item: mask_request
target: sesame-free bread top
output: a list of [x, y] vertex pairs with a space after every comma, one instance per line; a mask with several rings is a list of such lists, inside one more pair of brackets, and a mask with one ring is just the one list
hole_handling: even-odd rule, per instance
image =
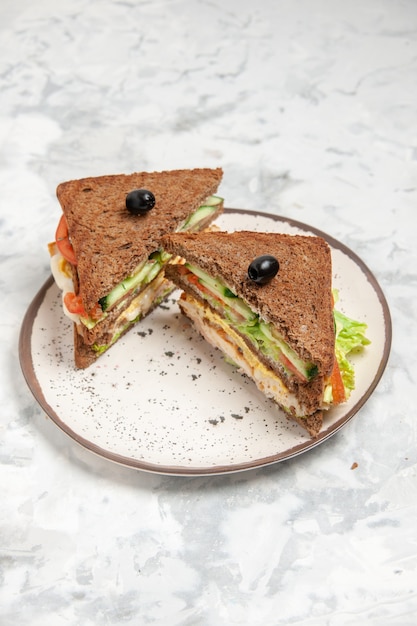
[[[200, 267], [212, 276], [221, 278], [233, 292], [247, 302], [252, 309], [259, 314], [261, 318], [274, 324], [284, 338], [302, 359], [316, 363], [322, 376], [329, 375], [333, 366], [335, 337], [333, 316], [331, 251], [326, 241], [320, 237], [244, 231], [232, 232], [212, 232], [193, 234], [182, 233], [163, 236], [162, 242], [165, 249]], [[268, 284], [258, 285], [248, 278], [247, 271], [252, 259], [268, 253], [278, 259], [280, 266], [277, 274]], [[174, 265], [167, 267], [166, 275], [181, 287], [187, 289]]]
[[[90, 309], [117, 284], [133, 272], [142, 260], [159, 247], [162, 235], [177, 230], [187, 217], [192, 213], [211, 195], [215, 194], [222, 178], [222, 168], [210, 169], [195, 169], [99, 176], [64, 182], [57, 187], [57, 196], [67, 220], [70, 239], [76, 255], [79, 291], [85, 308]], [[141, 187], [152, 192], [156, 200], [155, 206], [144, 215], [134, 216], [126, 208], [125, 202], [128, 192]]]

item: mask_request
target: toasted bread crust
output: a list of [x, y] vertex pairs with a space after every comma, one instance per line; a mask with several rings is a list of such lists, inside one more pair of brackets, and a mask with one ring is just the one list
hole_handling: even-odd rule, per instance
[[317, 438], [322, 428], [323, 424], [323, 411], [317, 411], [317, 412], [304, 418], [300, 418], [294, 417], [293, 418], [298, 424], [308, 431], [308, 432], [313, 438]]
[[[208, 196], [216, 192], [222, 178], [222, 169], [174, 170], [161, 172], [124, 174], [92, 177], [61, 183], [57, 189], [57, 196], [67, 220], [70, 239], [76, 255], [79, 292], [86, 310], [91, 310], [100, 298], [106, 295], [138, 266], [141, 261], [159, 247], [162, 234], [176, 230], [189, 215], [201, 205]], [[143, 216], [134, 216], [127, 211], [125, 204], [126, 195], [135, 188], [144, 188], [152, 191], [156, 199], [155, 207]]]
[[82, 337], [77, 331], [77, 327], [74, 323], [73, 327], [74, 341], [74, 358], [75, 366], [80, 369], [85, 369], [91, 365], [97, 360], [98, 356], [97, 352], [94, 351], [91, 346], [87, 345], [84, 341]]
[[[230, 233], [220, 232], [192, 234], [172, 234], [164, 236], [162, 242], [166, 250], [199, 266], [213, 276], [221, 277], [234, 292], [248, 303], [265, 320], [273, 323], [291, 347], [305, 360], [310, 360], [318, 366], [320, 374], [324, 377], [330, 374], [334, 359], [334, 335], [333, 306], [331, 289], [332, 277], [331, 254], [328, 244], [320, 237], [244, 231]], [[266, 285], [257, 285], [247, 277], [247, 269], [253, 259], [264, 254], [270, 254], [276, 257], [280, 264], [279, 273]], [[176, 274], [175, 265], [167, 269], [168, 277], [179, 284], [181, 280]]]

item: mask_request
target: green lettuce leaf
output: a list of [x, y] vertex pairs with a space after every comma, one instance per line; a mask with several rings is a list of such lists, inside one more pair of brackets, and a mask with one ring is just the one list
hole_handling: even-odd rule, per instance
[[335, 309], [334, 314], [336, 339], [335, 350], [343, 382], [345, 387], [348, 392], [355, 388], [355, 378], [354, 369], [347, 357], [351, 354], [360, 350], [365, 346], [371, 343], [365, 335], [367, 328], [367, 324], [352, 319], [343, 314]]

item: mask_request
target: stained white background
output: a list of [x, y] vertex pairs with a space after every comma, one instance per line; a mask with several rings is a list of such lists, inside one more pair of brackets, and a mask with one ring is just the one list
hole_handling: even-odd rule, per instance
[[[417, 613], [415, 520], [417, 513], [416, 466], [416, 414], [414, 398], [416, 295], [415, 219], [417, 160], [416, 97], [417, 43], [417, 4], [412, 0], [285, 0], [169, 1], [5, 0], [0, 6], [0, 283], [4, 301], [1, 319], [0, 486], [0, 622], [5, 626], [181, 625], [338, 626], [366, 623], [373, 626], [414, 626]], [[59, 182], [73, 177], [140, 170], [221, 165], [225, 173], [221, 189], [227, 205], [279, 214], [312, 224], [344, 242], [372, 268], [389, 300], [394, 325], [393, 349], [386, 374], [368, 404], [348, 426], [325, 444], [293, 460], [266, 468], [228, 476], [188, 478], [162, 477], [114, 465], [81, 448], [44, 417], [22, 378], [17, 351], [20, 325], [28, 305], [49, 274], [46, 244], [53, 236], [59, 212], [54, 190]]]

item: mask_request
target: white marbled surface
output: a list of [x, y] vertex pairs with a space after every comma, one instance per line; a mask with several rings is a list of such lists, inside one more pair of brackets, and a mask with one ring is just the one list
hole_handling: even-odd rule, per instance
[[[1, 320], [0, 553], [0, 622], [1, 626], [203, 625], [414, 626], [417, 622], [417, 418], [415, 405], [417, 264], [416, 252], [417, 166], [417, 5], [416, 0], [211, 0], [100, 0], [2, 0], [0, 8], [0, 163], [1, 287], [4, 298]], [[55, 197], [56, 184], [65, 179], [113, 172], [221, 165], [225, 173], [221, 190], [227, 205], [281, 214], [314, 225], [344, 242], [362, 257], [377, 277], [390, 304], [394, 330], [391, 357], [383, 379], [365, 407], [337, 436], [306, 454], [274, 466], [227, 476], [184, 478], [148, 474], [117, 466], [82, 449], [44, 417], [22, 378], [17, 351], [20, 326], [27, 307], [50, 272], [45, 244], [53, 235], [59, 210]]]

